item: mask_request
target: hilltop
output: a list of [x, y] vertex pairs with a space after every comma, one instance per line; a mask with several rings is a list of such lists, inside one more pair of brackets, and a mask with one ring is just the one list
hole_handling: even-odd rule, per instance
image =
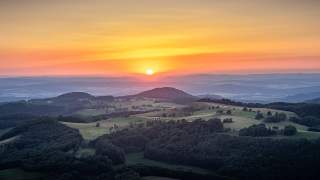
[[160, 99], [160, 100], [173, 102], [180, 103], [185, 103], [194, 101], [198, 99], [197, 97], [187, 93], [181, 90], [171, 87], [163, 87], [161, 88], [156, 88], [142, 92], [133, 96], [133, 97], [150, 98]]

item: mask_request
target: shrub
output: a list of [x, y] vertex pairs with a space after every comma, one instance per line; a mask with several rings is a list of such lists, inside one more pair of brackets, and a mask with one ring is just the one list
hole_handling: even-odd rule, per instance
[[268, 111], [267, 114], [267, 116], [272, 116], [272, 112], [270, 111]]
[[223, 110], [219, 110], [215, 113], [219, 114], [223, 114], [225, 112]]
[[297, 130], [295, 126], [289, 125], [287, 127], [286, 125], [283, 131], [283, 134], [286, 136], [291, 136], [296, 134], [297, 132]]
[[260, 120], [264, 118], [264, 116], [259, 110], [256, 114], [255, 118], [256, 120]]
[[224, 120], [223, 118], [223, 123], [232, 123], [233, 121], [233, 119], [231, 118], [225, 118]]

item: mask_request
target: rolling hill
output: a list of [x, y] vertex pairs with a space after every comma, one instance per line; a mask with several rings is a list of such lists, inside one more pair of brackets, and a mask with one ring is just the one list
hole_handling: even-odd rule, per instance
[[161, 88], [157, 88], [142, 92], [133, 96], [133, 97], [148, 98], [152, 98], [159, 99], [164, 101], [168, 101], [178, 103], [185, 103], [194, 101], [198, 99], [197, 97], [189, 94], [181, 90], [175, 88], [169, 87], [163, 87]]

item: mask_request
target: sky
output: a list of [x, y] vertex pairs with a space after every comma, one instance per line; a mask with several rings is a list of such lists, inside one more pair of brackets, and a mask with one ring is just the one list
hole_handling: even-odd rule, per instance
[[115, 76], [142, 75], [150, 69], [156, 74], [168, 74], [172, 75], [185, 74], [226, 73], [276, 73], [299, 72], [320, 72], [320, 1], [315, 0], [205, 0], [80, 0], [0, 0], [0, 75], [5, 76], [79, 75], [104, 75]]

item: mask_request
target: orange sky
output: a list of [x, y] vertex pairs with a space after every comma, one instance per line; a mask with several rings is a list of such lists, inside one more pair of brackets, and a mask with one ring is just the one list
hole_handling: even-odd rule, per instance
[[27, 1], [11, 0], [1, 0], [0, 5], [0, 75], [20, 76], [25, 75], [109, 75], [120, 76], [144, 73], [149, 67], [159, 74], [227, 73], [303, 72], [318, 72], [320, 68], [320, 1], [314, 0], [233, 0], [224, 2], [212, 0], [164, 0], [160, 1], [152, 0], [141, 0], [137, 1], [125, 0], [80, 0], [76, 1], [68, 0], [31, 0]]

